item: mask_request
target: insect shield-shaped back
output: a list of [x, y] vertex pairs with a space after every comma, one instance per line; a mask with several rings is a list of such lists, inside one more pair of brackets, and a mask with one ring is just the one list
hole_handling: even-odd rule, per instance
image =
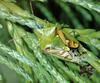
[[38, 38], [41, 49], [43, 50], [46, 46], [47, 45], [51, 44], [52, 41], [55, 37], [55, 27], [51, 27], [53, 28], [47, 28], [39, 29], [35, 29], [34, 32], [37, 37]]

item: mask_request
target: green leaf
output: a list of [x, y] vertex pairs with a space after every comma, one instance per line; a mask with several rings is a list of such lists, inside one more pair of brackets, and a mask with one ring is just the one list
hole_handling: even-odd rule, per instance
[[99, 1], [89, 0], [63, 0], [61, 1], [73, 3], [74, 4], [79, 5], [90, 10], [94, 10], [100, 13], [100, 2]]

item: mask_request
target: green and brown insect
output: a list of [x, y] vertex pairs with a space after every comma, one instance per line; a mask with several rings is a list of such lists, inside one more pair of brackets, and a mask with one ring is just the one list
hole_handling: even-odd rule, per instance
[[34, 32], [36, 35], [38, 37], [41, 48], [45, 53], [50, 54], [51, 54], [58, 57], [62, 59], [66, 59], [70, 60], [74, 58], [74, 55], [77, 53], [74, 54], [71, 49], [77, 49], [80, 45], [78, 41], [74, 40], [73, 40], [68, 36], [69, 34], [64, 33], [60, 28], [56, 27], [51, 27], [53, 28], [39, 29], [35, 30]]

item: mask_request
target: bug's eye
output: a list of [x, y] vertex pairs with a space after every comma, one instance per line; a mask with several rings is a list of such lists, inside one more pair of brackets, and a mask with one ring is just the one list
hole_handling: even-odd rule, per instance
[[47, 46], [43, 49], [47, 52], [49, 52], [52, 47], [52, 45], [50, 44], [49, 45], [45, 45]]
[[46, 47], [45, 50], [48, 51], [50, 50], [50, 47]]

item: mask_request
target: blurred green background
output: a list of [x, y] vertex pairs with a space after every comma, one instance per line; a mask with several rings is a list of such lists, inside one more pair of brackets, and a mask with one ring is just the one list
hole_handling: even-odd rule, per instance
[[[71, 29], [90, 29], [94, 29], [93, 34], [91, 30], [89, 34], [89, 30], [83, 32], [81, 35], [85, 35], [83, 39], [80, 37], [77, 39], [82, 40], [81, 42], [84, 46], [85, 44], [87, 49], [93, 52], [99, 59], [100, 61], [100, 30], [100, 1], [98, 0], [3, 0], [8, 2], [14, 3], [21, 7], [24, 10], [31, 14], [33, 14], [38, 17], [44, 20], [47, 20], [52, 23], [57, 24], [59, 24], [63, 27], [61, 28], [67, 27]], [[0, 83], [24, 83], [23, 78], [19, 75], [13, 70], [9, 68], [5, 65], [4, 64], [0, 64]], [[9, 41], [10, 37], [8, 33], [5, 32], [8, 32], [4, 30], [6, 29], [3, 29], [0, 32], [0, 41], [6, 45], [9, 46], [6, 42], [7, 41]], [[93, 83], [99, 83], [100, 81], [99, 79], [92, 79]], [[100, 77], [100, 75], [95, 74], [90, 78], [95, 78]], [[90, 38], [99, 39], [94, 41], [92, 40], [89, 42], [88, 43], [88, 38]], [[0, 23], [6, 26], [4, 22], [5, 21], [1, 19]], [[14, 47], [12, 43], [11, 43], [10, 47], [14, 49], [13, 47]], [[30, 28], [29, 31], [31, 32]], [[93, 43], [90, 44], [90, 42], [91, 42]], [[0, 0], [1, 2], [2, 0]], [[2, 28], [2, 26], [0, 27]], [[97, 30], [97, 34], [96, 32]], [[5, 33], [3, 33], [4, 31]], [[3, 35], [3, 39], [2, 37]], [[87, 83], [89, 83], [88, 81]], [[16, 9], [15, 10], [16, 12]], [[70, 30], [69, 31], [70, 33]]]

